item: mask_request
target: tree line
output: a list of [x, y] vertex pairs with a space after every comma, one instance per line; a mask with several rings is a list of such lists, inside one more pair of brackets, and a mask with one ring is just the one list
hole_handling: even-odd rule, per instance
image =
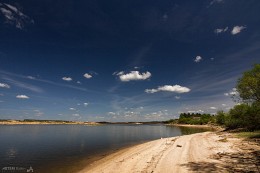
[[224, 126], [228, 129], [235, 129], [240, 128], [245, 129], [251, 131], [260, 130], [260, 64], [255, 64], [251, 70], [244, 72], [242, 77], [237, 81], [236, 89], [239, 95], [233, 95], [233, 100], [239, 103], [227, 112], [219, 111], [216, 115], [204, 114], [199, 114], [181, 113], [179, 119], [171, 120], [165, 122], [168, 123], [191, 124], [215, 124], [219, 125]]

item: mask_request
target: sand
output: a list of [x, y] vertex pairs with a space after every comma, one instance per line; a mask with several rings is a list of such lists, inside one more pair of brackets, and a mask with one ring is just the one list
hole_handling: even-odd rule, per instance
[[160, 139], [121, 150], [113, 154], [107, 156], [89, 165], [79, 172], [82, 173], [175, 173], [198, 172], [245, 172], [250, 171], [255, 172], [259, 172], [260, 169], [259, 164], [259, 156], [260, 146], [253, 142], [243, 141], [240, 139], [232, 137], [232, 135], [228, 133], [205, 132], [201, 133], [177, 137]]

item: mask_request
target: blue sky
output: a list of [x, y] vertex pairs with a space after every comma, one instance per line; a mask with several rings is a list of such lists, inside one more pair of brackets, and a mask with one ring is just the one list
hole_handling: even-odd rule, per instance
[[121, 0], [95, 0], [38, 1], [30, 0], [24, 1], [2, 0], [0, 4], [0, 119], [55, 119], [85, 121], [146, 121], [165, 120], [178, 117], [181, 112], [214, 113], [219, 110], [227, 111], [235, 104], [230, 96], [237, 93], [234, 88], [238, 79], [245, 70], [249, 70], [256, 63], [260, 63], [260, 2], [256, 0], [185, 0], [148, 0], [139, 1]]

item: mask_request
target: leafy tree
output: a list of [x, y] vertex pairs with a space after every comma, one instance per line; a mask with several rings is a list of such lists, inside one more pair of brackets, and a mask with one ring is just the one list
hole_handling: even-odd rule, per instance
[[239, 94], [243, 101], [251, 103], [256, 102], [260, 102], [260, 64], [256, 64], [253, 69], [248, 71], [244, 72], [243, 77], [239, 79], [236, 87]]

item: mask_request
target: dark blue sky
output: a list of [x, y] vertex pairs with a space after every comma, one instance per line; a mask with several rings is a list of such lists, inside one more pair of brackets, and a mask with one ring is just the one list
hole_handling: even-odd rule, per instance
[[241, 76], [242, 72], [251, 68], [253, 64], [260, 63], [260, 1], [256, 0], [185, 0], [145, 0], [141, 1], [125, 0], [81, 0], [77, 1], [67, 0], [58, 1], [46, 0], [42, 1], [28, 0], [24, 1], [0, 0], [0, 118], [7, 119], [23, 119], [27, 118], [42, 119], [56, 119], [90, 121], [142, 121], [165, 120], [178, 117], [180, 112], [214, 113], [219, 110], [227, 111], [235, 104], [232, 100], [230, 95], [237, 93], [234, 89], [237, 79]]

